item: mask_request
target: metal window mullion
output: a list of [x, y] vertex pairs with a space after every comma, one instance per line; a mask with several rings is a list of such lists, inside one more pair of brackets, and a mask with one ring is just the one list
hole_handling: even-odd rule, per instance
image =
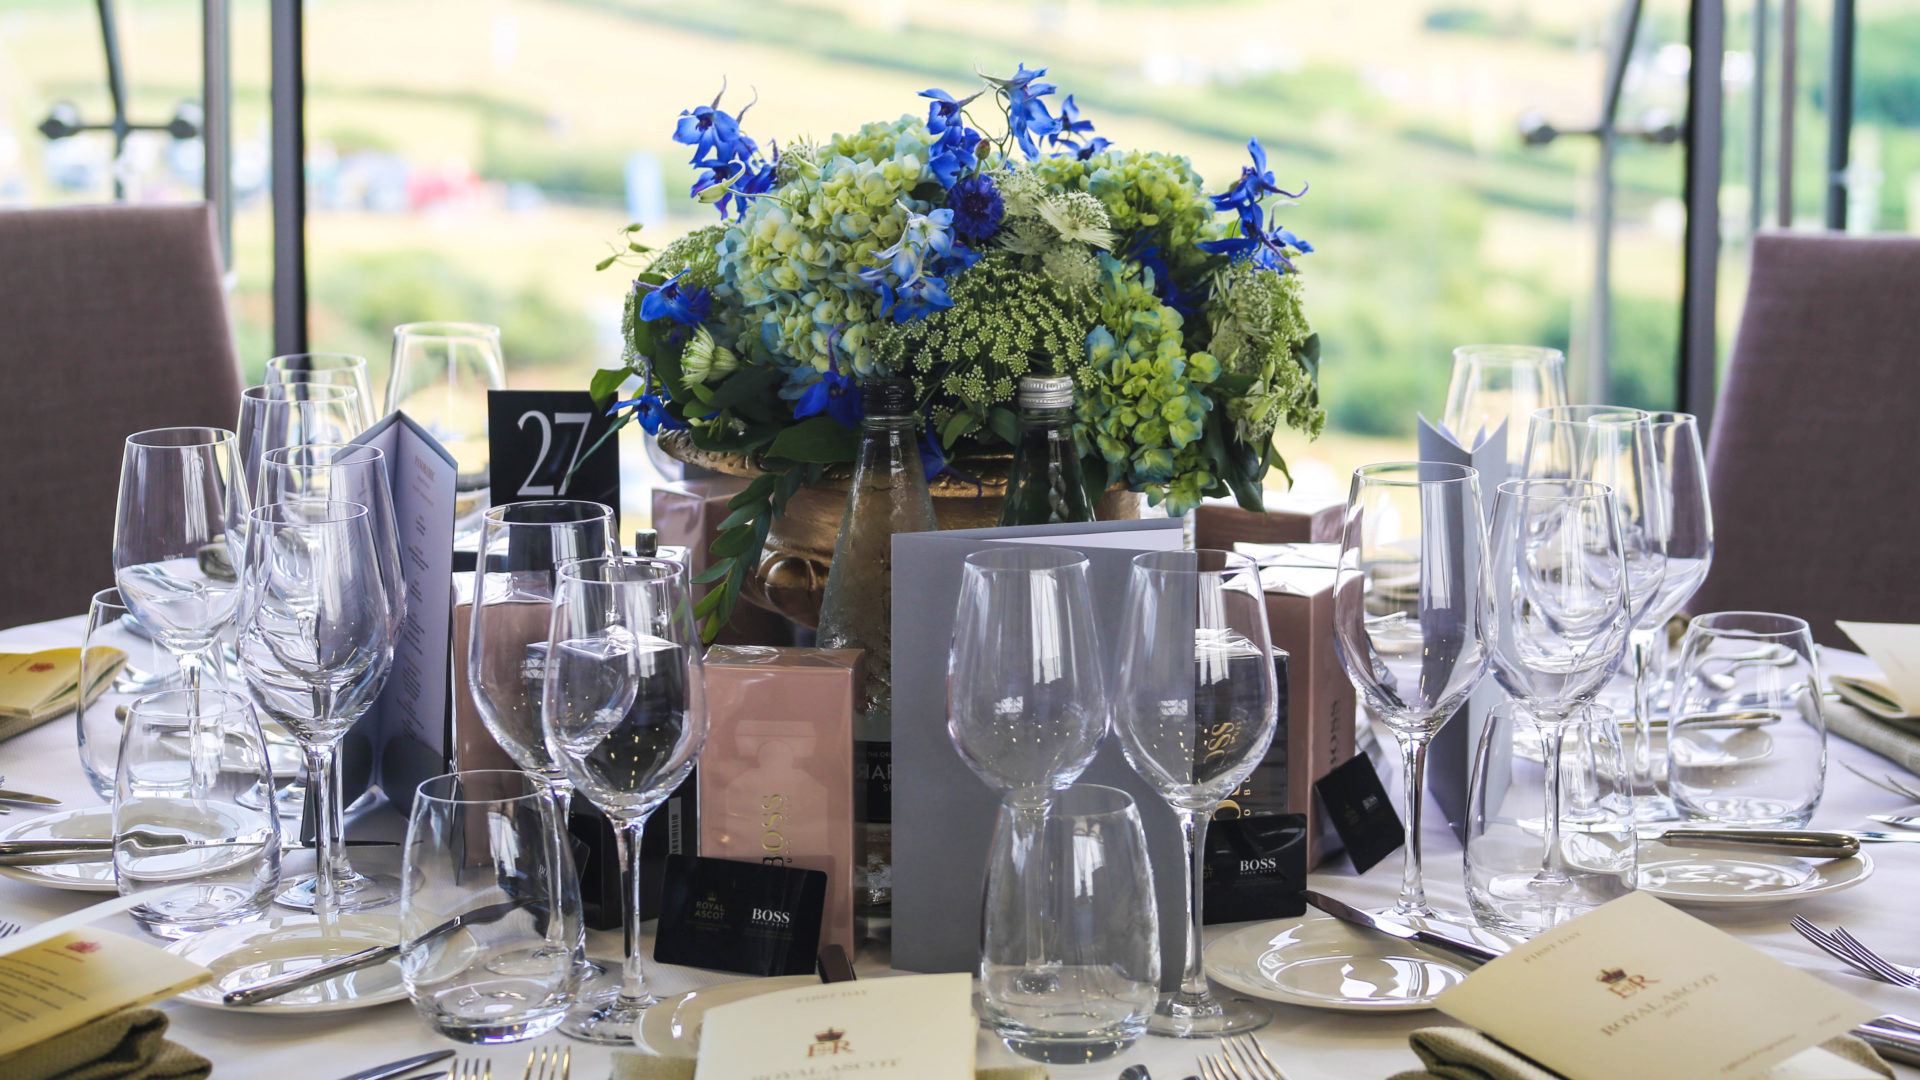
[[1855, 33], [1855, 0], [1834, 0], [1829, 58], [1827, 174], [1825, 210], [1826, 227], [1833, 230], [1844, 230], [1847, 225], [1849, 189], [1850, 139], [1853, 120], [1853, 84]]
[[204, 195], [214, 214], [221, 266], [228, 274], [232, 272], [231, 82], [230, 17], [228, 0], [203, 0], [203, 82], [202, 105], [203, 185]]
[[1725, 13], [1723, 0], [1694, 0], [1690, 7], [1689, 42], [1691, 52], [1685, 170], [1687, 212], [1683, 256], [1682, 322], [1679, 363], [1679, 398], [1681, 410], [1696, 414], [1703, 436], [1711, 426], [1717, 389], [1717, 274], [1720, 250], [1719, 198], [1721, 183], [1723, 108], [1723, 76]]
[[271, 0], [271, 102], [272, 112], [271, 167], [273, 198], [274, 273], [273, 277], [275, 353], [282, 354], [307, 352], [304, 142], [303, 0]]

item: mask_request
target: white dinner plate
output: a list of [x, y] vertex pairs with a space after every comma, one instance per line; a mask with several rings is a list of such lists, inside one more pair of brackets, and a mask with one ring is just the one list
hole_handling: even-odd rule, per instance
[[1776, 904], [1840, 891], [1862, 883], [1873, 873], [1873, 861], [1865, 852], [1845, 859], [1819, 860], [1782, 855], [1743, 853], [1720, 849], [1695, 848], [1682, 844], [1644, 843], [1640, 847], [1638, 889], [1662, 899], [1682, 904], [1707, 906]]
[[225, 1012], [269, 1015], [330, 1013], [363, 1008], [405, 999], [406, 993], [397, 961], [351, 972], [252, 1006], [225, 1006], [223, 994], [370, 948], [399, 942], [399, 919], [393, 915], [350, 914], [337, 916], [333, 926], [323, 931], [314, 915], [301, 914], [272, 917], [198, 933], [167, 946], [168, 951], [213, 970], [213, 981], [178, 995], [181, 1001]]
[[710, 1008], [768, 993], [820, 984], [818, 977], [813, 975], [795, 975], [746, 980], [721, 984], [692, 991], [675, 998], [666, 998], [644, 1012], [636, 1030], [636, 1042], [661, 1057], [692, 1059], [697, 1057], [702, 1018]]
[[[43, 815], [24, 821], [0, 831], [0, 840], [55, 839], [103, 839], [112, 837], [112, 809], [108, 806], [97, 806]], [[113, 893], [117, 888], [111, 857], [96, 860], [23, 866], [0, 866], [0, 875], [31, 884], [66, 890]]]
[[[1228, 988], [1265, 1000], [1343, 1011], [1398, 1012], [1428, 1009], [1439, 994], [1462, 981], [1474, 966], [1443, 952], [1356, 927], [1313, 911], [1301, 919], [1259, 923], [1221, 938], [1206, 946], [1204, 957], [1205, 974]], [[1467, 930], [1467, 935], [1504, 948], [1511, 943], [1482, 931]], [[1449, 932], [1461, 933], [1461, 928], [1448, 925]]]

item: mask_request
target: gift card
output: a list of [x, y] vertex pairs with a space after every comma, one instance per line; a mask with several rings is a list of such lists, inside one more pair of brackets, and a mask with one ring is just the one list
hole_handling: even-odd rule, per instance
[[666, 859], [661, 911], [653, 956], [655, 961], [760, 976], [814, 973], [828, 876], [822, 871], [798, 869], [782, 865], [731, 861], [682, 855]]
[[1348, 853], [1355, 871], [1363, 874], [1404, 843], [1404, 827], [1367, 752], [1363, 748], [1357, 755], [1334, 769], [1315, 783], [1315, 792]]
[[1273, 814], [1212, 821], [1207, 833], [1203, 916], [1207, 924], [1295, 917], [1304, 914], [1307, 876], [1307, 820], [1304, 814]]

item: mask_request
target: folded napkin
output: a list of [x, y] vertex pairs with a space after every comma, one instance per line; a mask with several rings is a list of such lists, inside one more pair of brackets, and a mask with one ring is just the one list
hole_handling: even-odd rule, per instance
[[[632, 1051], [614, 1051], [611, 1080], [691, 1080], [695, 1075], [696, 1063], [693, 1059], [658, 1057]], [[976, 1080], [1046, 1080], [1048, 1073], [1045, 1066], [1034, 1066], [981, 1068], [976, 1071]]]
[[10, 1080], [204, 1080], [212, 1071], [211, 1061], [164, 1038], [169, 1021], [164, 1013], [154, 1008], [125, 1009], [41, 1042], [0, 1059], [0, 1075]]
[[[1472, 1028], [1434, 1027], [1415, 1030], [1409, 1038], [1413, 1050], [1426, 1066], [1422, 1069], [1397, 1074], [1389, 1080], [1563, 1080], [1561, 1075]], [[1870, 1047], [1852, 1036], [1841, 1036], [1820, 1045], [1827, 1051], [1890, 1079], [1895, 1075]]]
[[1920, 774], [1920, 721], [1887, 720], [1872, 715], [1847, 702], [1827, 698], [1823, 703], [1823, 715], [1829, 732], [1883, 756], [1894, 762], [1910, 773]]

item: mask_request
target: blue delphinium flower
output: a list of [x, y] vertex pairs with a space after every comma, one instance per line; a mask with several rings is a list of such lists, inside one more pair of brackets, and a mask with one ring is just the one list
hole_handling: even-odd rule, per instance
[[1080, 160], [1085, 161], [1109, 149], [1112, 145], [1111, 141], [1102, 136], [1096, 135], [1078, 149], [1075, 156]]
[[929, 88], [918, 95], [932, 100], [928, 123], [929, 132], [937, 137], [944, 134], [950, 126], [962, 125], [962, 109], [980, 96], [981, 91], [962, 99], [955, 99], [949, 92], [936, 88]]
[[982, 139], [980, 133], [966, 126], [962, 114], [964, 107], [978, 97], [979, 93], [958, 100], [944, 90], [933, 88], [921, 92], [920, 96], [933, 99], [929, 109], [928, 131], [936, 137], [929, 149], [929, 168], [943, 188], [951, 188], [977, 160], [976, 150]]
[[703, 160], [722, 161], [749, 157], [757, 152], [757, 145], [740, 131], [739, 120], [752, 106], [752, 102], [736, 117], [718, 109], [725, 90], [724, 79], [721, 91], [710, 105], [699, 106], [681, 113], [673, 136], [674, 141], [695, 147], [694, 165], [704, 164]]
[[705, 321], [711, 310], [711, 293], [705, 286], [683, 291], [679, 281], [688, 271], [683, 270], [658, 286], [639, 281], [634, 282], [636, 289], [648, 290], [641, 301], [639, 313], [643, 320], [650, 321], [665, 317], [686, 326], [696, 326]]
[[882, 315], [890, 314], [898, 324], [953, 305], [941, 275], [968, 267], [978, 256], [954, 241], [954, 209], [942, 208], [923, 214], [909, 212], [900, 237], [893, 246], [874, 253], [876, 264], [861, 271], [858, 277], [874, 287], [882, 299]]
[[661, 430], [686, 430], [689, 425], [675, 417], [667, 409], [667, 400], [664, 394], [645, 393], [638, 397], [617, 403], [609, 409], [609, 416], [624, 408], [630, 408], [646, 433], [650, 435], [658, 435]]
[[1057, 130], [1048, 136], [1050, 143], [1067, 146], [1077, 151], [1081, 145], [1081, 136], [1091, 136], [1095, 128], [1091, 121], [1081, 117], [1074, 95], [1068, 94], [1062, 103], [1060, 115], [1057, 120]]
[[1312, 246], [1273, 220], [1276, 215], [1270, 214], [1265, 228], [1259, 227], [1256, 207], [1256, 225], [1250, 232], [1245, 229], [1243, 216], [1242, 235], [1218, 240], [1201, 242], [1196, 246], [1210, 253], [1226, 255], [1233, 259], [1250, 258], [1259, 266], [1280, 273], [1285, 273], [1296, 269], [1290, 257], [1295, 254], [1312, 253]]
[[[689, 194], [699, 201], [714, 203], [723, 219], [727, 215], [729, 203], [744, 217], [748, 197], [765, 193], [773, 188], [774, 164], [761, 160], [757, 143], [740, 130], [739, 121], [752, 106], [752, 101], [735, 117], [718, 108], [725, 85], [713, 103], [682, 112], [673, 135], [674, 140], [696, 148], [690, 164], [700, 170]], [[779, 155], [777, 145], [772, 158], [777, 162]]]
[[1021, 62], [1014, 76], [1004, 79], [985, 77], [991, 83], [1001, 88], [1007, 95], [1008, 121], [1009, 131], [1028, 158], [1039, 156], [1038, 139], [1054, 136], [1060, 129], [1060, 121], [1049, 112], [1042, 98], [1056, 92], [1057, 85], [1039, 80], [1046, 72], [1045, 68], [1030, 70]]
[[1299, 194], [1288, 192], [1278, 186], [1273, 173], [1268, 169], [1267, 155], [1257, 138], [1249, 140], [1248, 148], [1253, 164], [1244, 166], [1240, 177], [1225, 193], [1210, 197], [1215, 210], [1235, 211], [1240, 218], [1244, 232], [1249, 235], [1260, 233], [1262, 229], [1260, 203], [1267, 195], [1275, 194], [1298, 199], [1308, 190], [1304, 186]]
[[1004, 203], [999, 189], [987, 176], [977, 174], [956, 184], [949, 190], [948, 201], [953, 214], [953, 228], [963, 239], [977, 244], [985, 241], [997, 230], [1004, 216]]
[[781, 388], [779, 395], [794, 402], [794, 416], [799, 419], [824, 413], [847, 428], [858, 427], [862, 416], [858, 386], [852, 377], [841, 373], [838, 360], [834, 359], [825, 373], [806, 365], [796, 369], [787, 385]]

